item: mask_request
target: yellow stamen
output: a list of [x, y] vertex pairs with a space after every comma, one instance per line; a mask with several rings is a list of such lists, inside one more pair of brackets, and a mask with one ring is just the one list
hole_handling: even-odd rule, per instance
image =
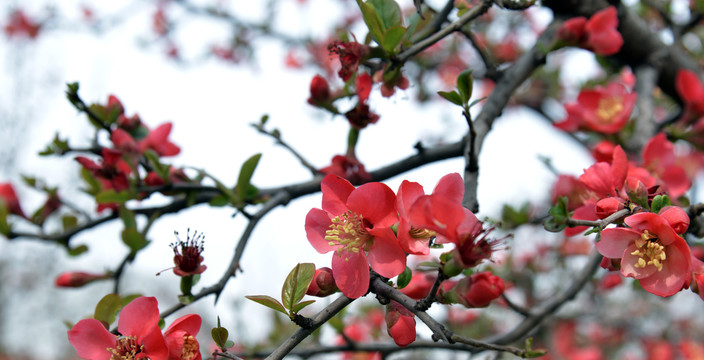
[[111, 354], [110, 360], [131, 360], [136, 359], [136, 355], [142, 352], [144, 347], [143, 345], [137, 343], [136, 337], [132, 336], [125, 337], [120, 337], [116, 339], [116, 343], [114, 348], [109, 348], [105, 349]]
[[433, 231], [428, 229], [420, 229], [413, 227], [411, 227], [410, 231], [409, 229], [409, 234], [412, 238], [417, 239], [427, 239], [436, 235], [437, 234]]
[[330, 229], [326, 231], [325, 240], [329, 241], [329, 246], [341, 245], [337, 250], [338, 254], [343, 250], [350, 252], [357, 253], [361, 250], [365, 252], [373, 237], [368, 232], [364, 224], [363, 219], [360, 215], [348, 211], [331, 220]]
[[183, 340], [184, 338], [184, 344], [181, 353], [181, 360], [191, 360], [195, 359], [199, 351], [199, 347], [198, 343], [194, 337], [190, 335], [184, 335]]
[[604, 123], [609, 123], [613, 122], [613, 117], [615, 117], [618, 113], [622, 111], [624, 107], [622, 103], [624, 99], [620, 96], [616, 96], [614, 97], [609, 97], [600, 99], [598, 105], [596, 112], [599, 122]]
[[658, 271], [661, 271], [663, 267], [663, 263], [666, 259], [666, 254], [664, 250], [664, 246], [660, 244], [659, 239], [655, 236], [646, 230], [645, 229], [640, 238], [636, 239], [635, 244], [637, 249], [630, 254], [632, 255], [640, 257], [634, 267], [639, 268], [644, 268], [649, 265], [652, 265], [656, 267]]

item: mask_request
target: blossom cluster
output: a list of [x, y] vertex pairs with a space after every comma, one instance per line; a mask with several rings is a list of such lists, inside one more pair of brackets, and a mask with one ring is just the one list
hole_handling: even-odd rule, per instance
[[199, 344], [195, 337], [201, 329], [201, 317], [195, 314], [185, 315], [174, 321], [163, 333], [159, 327], [159, 313], [157, 300], [153, 297], [140, 297], [133, 300], [121, 310], [116, 335], [106, 329], [106, 325], [95, 319], [84, 319], [75, 324], [68, 333], [68, 339], [76, 350], [79, 357], [88, 360], [102, 360], [147, 358], [153, 360], [201, 360], [201, 356]]

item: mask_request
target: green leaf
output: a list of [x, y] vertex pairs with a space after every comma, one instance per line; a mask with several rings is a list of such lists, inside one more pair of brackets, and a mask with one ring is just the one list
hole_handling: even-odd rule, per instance
[[396, 49], [403, 39], [406, 33], [406, 29], [402, 26], [390, 27], [384, 34], [381, 46], [388, 52], [394, 54]]
[[114, 203], [122, 204], [130, 200], [134, 198], [129, 192], [125, 190], [116, 193], [114, 189], [110, 189], [103, 191], [99, 192], [96, 196], [96, 201], [101, 204]]
[[373, 7], [378, 15], [383, 25], [384, 32], [388, 29], [394, 27], [403, 25], [403, 18], [400, 6], [396, 2], [395, 0], [368, 0], [367, 4]]
[[269, 296], [265, 295], [251, 295], [249, 296], [244, 296], [248, 299], [275, 310], [287, 315], [288, 316], [289, 314], [282, 304], [277, 300]]
[[114, 322], [117, 314], [123, 306], [119, 295], [115, 294], [107, 294], [99, 301], [95, 308], [94, 314], [94, 318], [108, 325], [108, 326]]
[[445, 99], [459, 106], [462, 106], [463, 104], [461, 96], [455, 91], [448, 92], [442, 91], [437, 91], [438, 95], [439, 95]]
[[397, 282], [397, 289], [401, 289], [405, 287], [410, 283], [412, 276], [412, 272], [410, 268], [406, 267], [404, 271], [400, 274], [398, 275]]
[[186, 295], [181, 294], [183, 295], [178, 295], [178, 302], [184, 305], [188, 305], [194, 302], [196, 300], [195, 299], [194, 295], [190, 294], [184, 294]]
[[304, 296], [315, 275], [315, 265], [312, 263], [298, 263], [292, 270], [287, 277], [282, 288], [282, 302], [285, 308], [291, 310]]
[[156, 174], [163, 180], [167, 183], [170, 183], [169, 179], [170, 175], [170, 165], [166, 164], [162, 164], [159, 160], [159, 156], [154, 150], [149, 149], [144, 152], [145, 156], [152, 165]]
[[463, 104], [467, 104], [471, 97], [473, 89], [473, 85], [472, 70], [466, 70], [459, 74], [457, 78], [457, 87], [461, 99]]
[[135, 253], [147, 246], [149, 242], [136, 228], [130, 227], [123, 230], [121, 234], [122, 240], [130, 249], [132, 253]]
[[62, 227], [64, 231], [68, 230], [77, 226], [77, 222], [78, 222], [76, 217], [72, 215], [63, 215], [61, 219], [62, 223]]
[[363, 19], [369, 30], [369, 33], [374, 40], [381, 45], [383, 39], [383, 35], [386, 29], [381, 18], [377, 13], [374, 7], [369, 5], [361, 0], [357, 0], [357, 3], [361, 10]]
[[81, 168], [81, 176], [88, 186], [88, 189], [86, 189], [87, 194], [95, 195], [100, 192], [102, 188], [102, 184], [94, 177], [90, 171], [82, 167]]
[[139, 297], [144, 296], [141, 294], [129, 294], [131, 295], [126, 295], [121, 297], [121, 303], [123, 307], [130, 303], [132, 301]]
[[545, 229], [546, 230], [550, 232], [559, 232], [563, 231], [566, 227], [566, 223], [564, 222], [557, 222], [555, 218], [554, 217], [550, 217], [545, 220], [543, 224]]
[[293, 306], [291, 310], [291, 311], [293, 314], [297, 314], [299, 311], [317, 301], [315, 300], [308, 300], [306, 301], [300, 302]]
[[79, 245], [79, 246], [72, 248], [68, 248], [67, 251], [68, 255], [71, 256], [77, 256], [86, 252], [87, 250], [88, 252], [88, 247], [85, 245]]
[[671, 206], [671, 201], [667, 195], [656, 195], [653, 199], [651, 205], [651, 211], [656, 214], [659, 213], [661, 209], [667, 206]]
[[227, 197], [223, 195], [218, 195], [214, 197], [209, 201], [209, 205], [215, 207], [221, 207], [227, 205], [229, 202]]
[[549, 210], [549, 214], [555, 219], [556, 223], [564, 223], [569, 215], [567, 208], [568, 198], [565, 196], [558, 198], [557, 203]]
[[226, 348], [226, 344], [228, 339], [229, 333], [227, 329], [222, 327], [216, 327], [211, 330], [211, 334], [212, 338], [219, 348], [223, 349]]
[[250, 183], [251, 179], [261, 157], [261, 153], [254, 155], [244, 162], [240, 170], [237, 184], [235, 188], [235, 191], [239, 199], [243, 201], [247, 198], [247, 195], [250, 190]]
[[224, 347], [225, 349], [230, 348], [234, 346], [234, 342], [230, 340], [229, 340], [225, 342], [225, 346]]

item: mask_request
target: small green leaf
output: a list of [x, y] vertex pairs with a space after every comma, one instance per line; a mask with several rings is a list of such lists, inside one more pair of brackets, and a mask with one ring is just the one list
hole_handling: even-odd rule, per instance
[[132, 301], [144, 295], [140, 294], [129, 294], [131, 295], [126, 295], [121, 297], [121, 303], [123, 307], [130, 303]]
[[94, 318], [108, 325], [108, 326], [114, 322], [117, 314], [123, 306], [119, 295], [115, 294], [107, 294], [99, 301], [95, 308], [94, 314]]
[[226, 344], [228, 339], [229, 333], [227, 329], [222, 327], [216, 327], [211, 330], [211, 334], [212, 338], [219, 348], [223, 349], [226, 348]]
[[404, 271], [400, 274], [398, 275], [397, 282], [397, 289], [401, 289], [405, 287], [410, 283], [412, 276], [412, 272], [410, 268], [406, 267]]
[[80, 245], [78, 246], [73, 248], [69, 248], [67, 251], [68, 255], [71, 256], [77, 256], [86, 252], [87, 250], [88, 252], [88, 247], [85, 245]]
[[251, 295], [249, 296], [244, 296], [248, 299], [275, 310], [287, 315], [288, 316], [289, 314], [282, 304], [277, 300], [269, 296], [265, 295]]
[[303, 298], [315, 275], [315, 265], [312, 263], [298, 263], [292, 270], [287, 277], [282, 288], [282, 302], [284, 307], [290, 310]]
[[229, 202], [227, 197], [223, 195], [218, 195], [214, 197], [209, 201], [209, 205], [215, 207], [221, 207], [227, 205]]
[[394, 27], [403, 25], [403, 18], [400, 6], [396, 2], [395, 0], [368, 0], [367, 4], [373, 7], [378, 15], [382, 23], [384, 32], [388, 29]]
[[457, 78], [457, 87], [461, 99], [463, 104], [467, 104], [471, 97], [473, 89], [473, 79], [471, 70], [466, 70], [459, 74]]
[[188, 305], [194, 302], [196, 300], [195, 299], [194, 295], [190, 294], [187, 294], [183, 295], [178, 295], [179, 304], [180, 303], [184, 305]]
[[549, 214], [554, 218], [556, 223], [564, 223], [569, 215], [567, 208], [568, 198], [565, 196], [558, 198], [557, 203], [549, 210]]
[[109, 189], [104, 191], [99, 192], [96, 196], [96, 201], [102, 204], [115, 203], [122, 204], [134, 198], [129, 192], [125, 190], [117, 192], [113, 189]]
[[235, 191], [239, 199], [243, 200], [247, 199], [247, 195], [250, 190], [250, 183], [251, 179], [261, 157], [261, 153], [254, 155], [244, 162], [241, 168], [239, 175], [237, 184], [235, 188]]
[[437, 269], [441, 267], [441, 264], [438, 262], [432, 261], [428, 261], [426, 262], [422, 262], [417, 265], [417, 267], [422, 268], [420, 267], [428, 268]]
[[68, 230], [77, 226], [77, 222], [78, 222], [76, 217], [72, 215], [65, 215], [61, 217], [62, 225], [64, 231]]
[[357, 3], [361, 10], [363, 19], [369, 30], [369, 33], [374, 40], [381, 45], [383, 39], [383, 35], [386, 29], [384, 25], [382, 20], [374, 7], [360, 0], [357, 0]]
[[388, 52], [394, 54], [396, 49], [403, 39], [406, 32], [405, 28], [401, 26], [391, 27], [392, 28], [387, 29], [383, 36], [382, 47]]
[[459, 94], [455, 91], [448, 92], [442, 91], [438, 91], [437, 94], [456, 105], [461, 106], [463, 105], [462, 99]]
[[121, 237], [123, 241], [130, 249], [132, 253], [135, 253], [147, 246], [149, 242], [136, 228], [126, 228], [121, 232]]
[[317, 301], [315, 300], [308, 300], [306, 301], [300, 302], [296, 304], [292, 307], [291, 311], [293, 314], [297, 314], [299, 311]]
[[229, 340], [225, 342], [225, 346], [224, 347], [225, 349], [230, 348], [234, 346], [234, 342], [230, 340]]
[[651, 211], [656, 214], [659, 213], [661, 209], [667, 206], [671, 206], [671, 201], [667, 195], [656, 195], [653, 199], [651, 205]]
[[558, 223], [554, 217], [550, 217], [545, 220], [543, 224], [545, 229], [546, 230], [550, 232], [559, 232], [563, 231], [566, 227], [566, 223], [564, 222], [560, 222]]

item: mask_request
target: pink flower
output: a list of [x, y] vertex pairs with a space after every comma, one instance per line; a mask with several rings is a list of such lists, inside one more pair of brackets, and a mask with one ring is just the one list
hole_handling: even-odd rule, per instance
[[659, 215], [665, 219], [673, 229], [676, 233], [681, 235], [685, 233], [690, 223], [690, 219], [686, 212], [682, 208], [675, 206], [666, 206], [659, 211]]
[[9, 183], [0, 183], [0, 204], [4, 204], [5, 207], [9, 213], [23, 217], [26, 217], [22, 210], [16, 193], [12, 184], [8, 182]]
[[332, 158], [331, 165], [321, 168], [319, 171], [324, 174], [329, 175], [336, 175], [346, 179], [351, 182], [357, 184], [367, 182], [371, 180], [371, 176], [365, 169], [364, 165], [358, 160], [354, 154], [350, 155], [336, 155]]
[[704, 86], [696, 73], [688, 69], [682, 69], [677, 72], [675, 83], [675, 87], [678, 93], [684, 102], [686, 111], [693, 112], [693, 115], [699, 115], [704, 114]]
[[195, 337], [199, 332], [201, 325], [201, 319], [199, 315], [195, 314], [189, 314], [181, 317], [173, 322], [166, 330], [164, 334], [169, 353], [169, 360], [202, 360], [198, 342]]
[[6, 34], [9, 38], [16, 37], [25, 37], [29, 39], [35, 39], [37, 36], [42, 25], [32, 20], [25, 14], [23, 10], [19, 9], [14, 11], [10, 15], [9, 22], [5, 25], [4, 30]]
[[617, 10], [614, 6], [610, 6], [595, 13], [586, 23], [585, 28], [587, 37], [584, 45], [586, 49], [591, 49], [595, 53], [601, 55], [612, 55], [617, 53], [623, 45], [623, 39], [621, 35], [617, 30], [618, 22]]
[[399, 302], [392, 301], [387, 306], [387, 310], [385, 318], [387, 326], [387, 331], [397, 345], [401, 347], [405, 347], [415, 341], [416, 337], [416, 324], [414, 314], [409, 310], [398, 303]]
[[305, 226], [307, 237], [312, 246], [321, 254], [333, 251], [332, 268], [336, 284], [346, 297], [357, 298], [367, 293], [370, 279], [369, 266], [383, 276], [390, 278], [401, 273], [406, 268], [406, 256], [390, 226], [398, 221], [395, 193], [387, 186], [377, 182], [367, 183], [356, 188], [348, 181], [334, 175], [328, 175], [321, 181], [322, 199], [322, 209], [312, 208], [306, 216]]
[[586, 129], [605, 134], [613, 134], [618, 132], [625, 126], [629, 119], [636, 102], [637, 94], [628, 90], [623, 84], [616, 82], [612, 82], [606, 87], [597, 86], [596, 88], [587, 90], [582, 90], [578, 96], [576, 103], [570, 103], [565, 105], [565, 109], [567, 113], [567, 119], [555, 124], [555, 126], [565, 131], [572, 132], [582, 129]]
[[605, 229], [601, 234], [601, 241], [597, 242], [596, 247], [599, 252], [607, 258], [620, 259], [622, 276], [636, 278], [645, 290], [659, 296], [670, 296], [681, 290], [684, 286], [689, 284], [691, 256], [689, 247], [684, 239], [680, 237], [664, 217], [653, 213], [639, 213], [628, 217], [623, 221], [631, 228], [613, 228]]
[[110, 333], [101, 322], [95, 319], [84, 319], [75, 324], [68, 334], [69, 341], [75, 348], [79, 357], [89, 360], [99, 360], [148, 358], [152, 360], [166, 360], [170, 357], [167, 344], [158, 326], [159, 318], [158, 304], [155, 297], [139, 297], [131, 302], [122, 309], [118, 323], [118, 331], [120, 336]]
[[643, 149], [643, 167], [660, 180], [664, 187], [664, 191], [674, 198], [678, 198], [686, 193], [691, 186], [691, 181], [683, 168], [676, 163], [676, 158], [674, 150], [674, 145], [669, 141], [664, 133], [659, 133], [650, 139]]
[[148, 149], [152, 149], [160, 156], [174, 156], [180, 153], [180, 148], [169, 140], [167, 140], [172, 128], [172, 122], [168, 122], [163, 124], [162, 124], [155, 129], [150, 131], [146, 137], [139, 142], [140, 153], [144, 153]]

